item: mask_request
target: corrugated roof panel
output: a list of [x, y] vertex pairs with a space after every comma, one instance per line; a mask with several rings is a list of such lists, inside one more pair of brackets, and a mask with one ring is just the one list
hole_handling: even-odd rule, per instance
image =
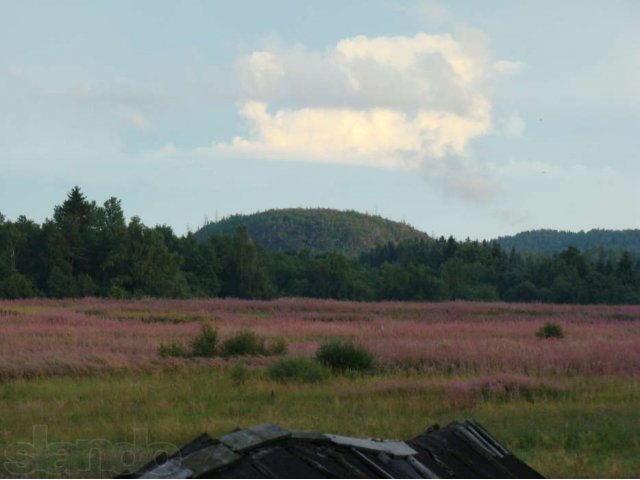
[[401, 457], [415, 455], [417, 452], [404, 442], [367, 439], [362, 439], [337, 435], [331, 434], [326, 434], [327, 438], [337, 445], [344, 446], [353, 447], [361, 450], [375, 452], [384, 452], [394, 456]]
[[144, 473], [140, 478], [147, 479], [184, 479], [193, 477], [193, 472], [178, 461], [174, 459], [172, 459]]
[[226, 445], [233, 450], [237, 452], [241, 452], [246, 450], [255, 448], [261, 445], [281, 439], [287, 438], [291, 436], [291, 432], [273, 424], [262, 424], [244, 430], [240, 430], [219, 438], [220, 442]]

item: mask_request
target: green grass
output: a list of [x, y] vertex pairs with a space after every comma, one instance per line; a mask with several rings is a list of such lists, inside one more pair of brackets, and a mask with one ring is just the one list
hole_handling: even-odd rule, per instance
[[294, 381], [312, 383], [327, 380], [330, 374], [329, 370], [316, 360], [305, 357], [285, 357], [267, 367], [267, 376], [271, 379], [280, 382], [290, 382]]
[[[137, 466], [151, 458], [154, 445], [145, 447], [145, 443], [162, 442], [179, 446], [203, 432], [218, 435], [257, 423], [272, 422], [291, 428], [306, 428], [357, 436], [408, 439], [432, 424], [473, 417], [523, 459], [547, 477], [596, 477], [637, 476], [640, 471], [640, 379], [575, 378], [562, 380], [564, 395], [521, 398], [477, 397], [460, 405], [450, 385], [465, 379], [460, 377], [432, 376], [375, 375], [353, 378], [334, 376], [318, 384], [280, 383], [270, 380], [259, 370], [240, 383], [234, 380], [231, 370], [218, 369], [206, 371], [114, 375], [105, 377], [55, 378], [9, 381], [0, 385], [0, 451], [14, 456], [0, 463], [0, 475], [88, 476], [115, 475], [128, 464]], [[47, 449], [41, 436], [30, 457], [18, 454], [15, 442], [32, 442], [33, 425], [47, 425]], [[133, 442], [134, 429], [138, 429], [137, 458], [121, 457], [127, 446], [112, 447], [119, 442]], [[22, 467], [6, 464], [14, 460], [27, 462]], [[100, 445], [104, 455], [99, 466], [97, 452]], [[148, 442], [140, 441], [144, 432], [148, 435]], [[34, 465], [44, 470], [33, 472]], [[71, 442], [64, 446], [55, 442]]]

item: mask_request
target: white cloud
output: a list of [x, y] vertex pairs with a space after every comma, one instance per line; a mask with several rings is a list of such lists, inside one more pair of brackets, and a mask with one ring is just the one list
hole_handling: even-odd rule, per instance
[[246, 74], [250, 75], [258, 88], [263, 89], [268, 89], [274, 81], [276, 81], [284, 74], [284, 70], [272, 53], [265, 51], [259, 51], [251, 53], [245, 60], [247, 70]]
[[461, 116], [453, 113], [420, 111], [413, 115], [387, 108], [353, 109], [325, 108], [279, 109], [273, 114], [268, 113], [266, 104], [259, 102], [246, 102], [241, 113], [250, 124], [254, 134], [252, 140], [236, 136], [230, 144], [219, 144], [219, 148], [230, 148], [245, 152], [283, 158], [311, 161], [365, 165], [377, 167], [404, 168], [417, 168], [423, 163], [425, 156], [436, 159], [451, 155], [463, 155], [468, 139], [484, 134], [490, 126], [490, 113], [488, 104], [483, 99], [479, 99], [469, 116]]
[[417, 166], [415, 158], [403, 157], [402, 152], [410, 154], [420, 148], [420, 124], [418, 119], [410, 119], [401, 112], [380, 108], [361, 110], [329, 108], [308, 108], [293, 110], [280, 109], [274, 114], [268, 113], [266, 104], [259, 102], [246, 102], [241, 113], [250, 123], [257, 139], [248, 140], [237, 136], [228, 147], [222, 143], [221, 148], [231, 148], [250, 153], [262, 154], [270, 157], [293, 158], [310, 161], [340, 163], [397, 168], [413, 168]]
[[[431, 180], [466, 197], [488, 198], [497, 188], [468, 153], [470, 141], [488, 134], [492, 128], [492, 104], [489, 88], [496, 77], [517, 70], [513, 62], [494, 62], [487, 49], [483, 37], [476, 32], [468, 31], [457, 38], [447, 34], [431, 35], [422, 32], [412, 36], [351, 37], [343, 39], [324, 52], [312, 52], [301, 46], [289, 48], [276, 47], [252, 53], [238, 60], [238, 72], [243, 91], [240, 113], [247, 123], [249, 134], [235, 137], [231, 141], [215, 144], [215, 148], [256, 157], [316, 162], [349, 164], [383, 168], [424, 169]], [[509, 126], [511, 134], [523, 129], [513, 118]]]

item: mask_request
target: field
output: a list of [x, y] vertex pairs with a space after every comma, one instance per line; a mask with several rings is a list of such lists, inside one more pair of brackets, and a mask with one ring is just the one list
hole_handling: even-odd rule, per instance
[[[289, 299], [270, 302], [233, 300], [125, 301], [88, 299], [71, 301], [0, 301], [0, 452], [4, 451], [0, 473], [5, 476], [109, 476], [147, 461], [156, 449], [177, 446], [206, 431], [213, 435], [263, 422], [369, 437], [410, 438], [434, 423], [474, 417], [529, 464], [547, 476], [576, 477], [640, 477], [640, 307], [481, 303], [366, 303]], [[223, 339], [244, 328], [268, 337], [286, 339], [289, 355], [312, 356], [322, 341], [336, 337], [353, 337], [375, 355], [376, 371], [366, 375], [334, 375], [318, 384], [280, 383], [267, 379], [265, 368], [276, 357], [220, 358], [166, 358], [158, 355], [159, 344], [174, 341], [186, 343], [199, 332], [203, 321], [212, 322]], [[534, 332], [548, 320], [562, 325], [564, 339], [537, 339]], [[234, 373], [239, 362], [246, 364], [249, 373], [239, 378]]]

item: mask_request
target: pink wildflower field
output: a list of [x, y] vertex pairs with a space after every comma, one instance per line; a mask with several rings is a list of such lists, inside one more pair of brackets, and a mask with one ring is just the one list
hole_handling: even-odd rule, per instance
[[[439, 303], [366, 303], [297, 299], [282, 299], [274, 301], [254, 301], [229, 299], [183, 300], [141, 300], [121, 301], [97, 299], [0, 301], [0, 379], [61, 375], [77, 375], [126, 370], [152, 371], [195, 368], [227, 361], [220, 358], [208, 359], [163, 358], [158, 353], [159, 344], [174, 341], [186, 343], [198, 333], [203, 321], [209, 321], [217, 329], [222, 340], [238, 330], [247, 329], [268, 337], [282, 337], [287, 341], [289, 354], [311, 356], [322, 341], [335, 337], [350, 337], [369, 348], [381, 369], [451, 373], [531, 375], [640, 375], [640, 306], [585, 306], [459, 302]], [[564, 339], [537, 339], [534, 333], [548, 320], [560, 324], [566, 334]], [[266, 358], [251, 358], [249, 362], [256, 365], [274, 360]]]

